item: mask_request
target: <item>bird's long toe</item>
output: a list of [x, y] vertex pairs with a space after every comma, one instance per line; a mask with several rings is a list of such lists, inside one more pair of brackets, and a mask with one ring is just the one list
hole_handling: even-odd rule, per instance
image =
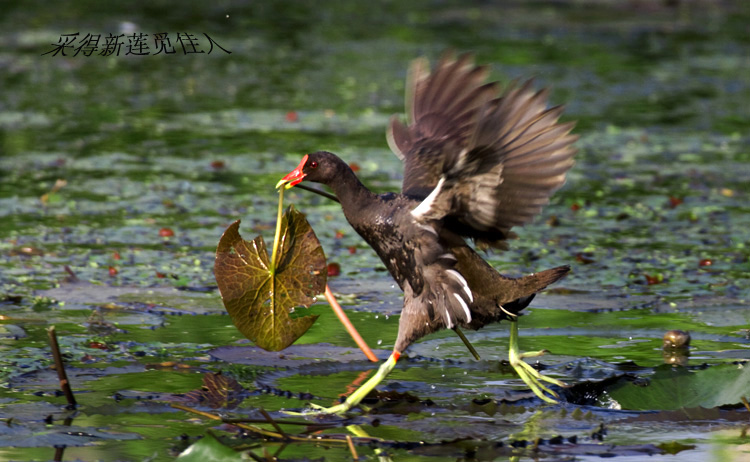
[[339, 415], [348, 412], [352, 407], [349, 403], [345, 402], [328, 408], [310, 403], [311, 410], [307, 413], [310, 414]]
[[509, 360], [510, 364], [527, 386], [542, 400], [551, 404], [558, 404], [559, 395], [556, 392], [545, 385], [541, 382], [547, 382], [560, 387], [567, 387], [565, 383], [557, 379], [543, 375], [522, 359], [529, 357], [538, 357], [547, 353], [547, 350], [543, 350], [531, 352], [520, 352], [518, 345], [518, 325], [517, 321], [511, 321], [511, 332], [509, 350]]
[[340, 415], [345, 413], [350, 410], [352, 406], [345, 402], [334, 406], [328, 407], [321, 406], [313, 403], [308, 403], [308, 407], [300, 411], [282, 410], [281, 412], [288, 415], [299, 416], [331, 415]]
[[542, 383], [543, 380], [561, 387], [567, 386], [565, 383], [553, 378], [541, 374], [535, 369], [523, 361], [511, 365], [519, 376], [539, 398], [551, 404], [558, 404], [559, 394]]

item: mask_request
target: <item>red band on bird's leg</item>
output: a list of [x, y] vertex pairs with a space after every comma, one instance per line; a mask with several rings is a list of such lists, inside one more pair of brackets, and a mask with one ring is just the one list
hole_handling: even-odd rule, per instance
[[394, 362], [397, 362], [401, 355], [401, 352], [394, 350], [392, 354], [393, 359], [394, 357]]

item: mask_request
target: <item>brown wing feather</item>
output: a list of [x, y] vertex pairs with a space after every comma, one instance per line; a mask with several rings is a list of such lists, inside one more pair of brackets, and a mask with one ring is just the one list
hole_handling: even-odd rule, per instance
[[414, 61], [408, 74], [406, 89], [406, 110], [408, 125], [403, 125], [396, 117], [392, 118], [387, 134], [388, 144], [396, 155], [404, 161], [404, 178], [402, 193], [418, 197], [426, 197], [435, 186], [444, 170], [456, 162], [462, 146], [466, 144], [467, 138], [474, 132], [480, 109], [497, 97], [499, 92], [497, 83], [485, 83], [488, 73], [487, 68], [474, 65], [471, 55], [466, 54], [456, 58], [448, 51], [443, 56], [434, 71], [430, 73], [428, 63], [423, 57]]
[[[407, 89], [409, 125], [405, 126], [393, 118], [388, 134], [389, 144], [405, 164], [403, 193], [426, 199], [424, 205], [415, 210], [415, 218], [421, 221], [440, 220], [452, 231], [475, 239], [478, 243], [503, 248], [512, 227], [528, 223], [548, 202], [550, 195], [564, 184], [567, 171], [572, 167], [575, 150], [572, 145], [578, 137], [570, 134], [575, 123], [558, 123], [564, 108], [560, 106], [548, 108], [549, 90], [535, 91], [531, 79], [520, 85], [514, 82], [499, 97], [497, 83], [484, 83], [488, 70], [473, 65], [470, 56], [464, 55], [456, 59], [446, 54], [431, 75], [423, 58], [413, 64]], [[444, 180], [435, 194], [431, 194], [442, 178]]]

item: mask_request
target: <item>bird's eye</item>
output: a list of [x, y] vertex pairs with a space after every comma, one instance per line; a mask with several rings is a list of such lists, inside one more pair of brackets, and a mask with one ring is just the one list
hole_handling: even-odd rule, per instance
[[316, 161], [313, 161], [309, 164], [310, 168], [317, 168], [318, 164]]

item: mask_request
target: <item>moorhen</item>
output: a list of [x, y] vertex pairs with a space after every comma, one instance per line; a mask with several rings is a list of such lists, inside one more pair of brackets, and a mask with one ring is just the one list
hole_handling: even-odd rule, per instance
[[537, 396], [553, 404], [558, 394], [542, 384], [542, 380], [564, 387], [563, 382], [544, 376], [521, 359], [545, 352], [520, 353], [518, 349], [516, 316], [540, 290], [564, 277], [570, 270], [566, 265], [518, 278], [505, 277], [489, 265], [465, 240], [472, 239], [478, 248], [507, 249], [507, 240], [515, 235], [509, 229], [529, 223], [548, 201], [551, 194], [563, 185], [567, 171], [572, 168], [576, 136], [569, 134], [575, 123], [558, 123], [563, 107], [547, 108], [548, 90], [534, 91], [530, 80], [521, 85], [511, 84], [501, 95], [498, 82], [486, 83], [488, 68], [474, 65], [471, 55], [454, 56], [446, 52], [432, 74], [425, 59], [414, 60], [407, 80], [406, 111], [409, 124], [403, 125], [394, 115], [387, 132], [388, 145], [404, 164], [402, 193], [375, 194], [366, 188], [343, 160], [331, 153], [322, 151], [305, 155], [298, 166], [276, 185], [290, 188], [305, 180], [330, 186], [340, 202], [347, 221], [373, 248], [405, 294], [394, 351], [374, 376], [340, 404], [322, 411], [339, 414], [357, 405], [392, 370], [400, 356], [412, 342], [440, 329], [461, 327], [474, 330], [501, 320], [511, 320], [510, 363]]

